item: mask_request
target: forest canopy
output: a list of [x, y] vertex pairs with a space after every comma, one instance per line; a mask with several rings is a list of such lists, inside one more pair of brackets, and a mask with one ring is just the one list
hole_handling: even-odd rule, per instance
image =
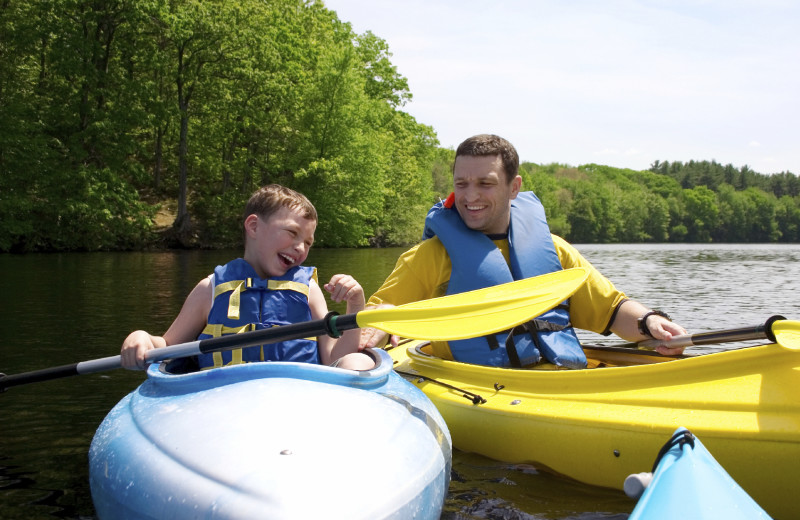
[[648, 171], [636, 171], [593, 164], [573, 168], [561, 165], [538, 166], [534, 164], [522, 164], [521, 171], [525, 186], [532, 187], [545, 206], [552, 231], [577, 243], [693, 242], [703, 243], [710, 242], [800, 242], [800, 179], [788, 172], [770, 175], [758, 174], [746, 167], [723, 166], [713, 161], [698, 161], [667, 163], [656, 161]]
[[177, 217], [169, 240], [176, 245], [213, 245], [238, 240], [243, 203], [258, 186], [274, 182], [300, 189], [316, 203], [320, 214], [319, 245], [350, 246], [411, 241], [412, 221], [431, 202], [429, 166], [438, 144], [434, 132], [399, 109], [412, 97], [406, 80], [392, 65], [387, 43], [370, 33], [358, 35], [320, 2], [297, 0], [238, 0], [234, 2], [199, 0], [53, 0], [49, 2], [10, 0], [0, 5], [0, 167], [3, 173], [0, 183], [0, 251], [137, 248], [152, 242], [153, 216], [161, 200], [176, 199]]
[[[301, 0], [65, 0], [35, 1], [7, 0], [0, 5], [0, 215], [0, 252], [133, 249], [158, 246], [221, 247], [239, 244], [241, 211], [248, 196], [263, 183], [280, 183], [302, 191], [313, 201], [321, 215], [315, 242], [324, 247], [354, 247], [410, 244], [419, 238], [425, 213], [435, 199], [449, 193], [453, 150], [440, 148], [435, 131], [402, 110], [412, 96], [408, 83], [392, 63], [388, 43], [372, 33], [357, 34], [321, 2]], [[788, 172], [766, 175], [713, 162], [656, 162], [649, 171], [640, 172], [597, 165], [521, 165], [526, 188], [533, 188], [545, 204], [553, 231], [574, 242], [705, 241], [800, 241], [800, 207], [797, 176]], [[160, 230], [154, 217], [169, 203], [174, 204], [174, 224]]]

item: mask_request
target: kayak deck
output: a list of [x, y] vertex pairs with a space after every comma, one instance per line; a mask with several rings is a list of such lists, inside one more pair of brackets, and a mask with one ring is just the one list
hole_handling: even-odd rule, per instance
[[304, 363], [251, 363], [186, 374], [169, 374], [153, 364], [148, 371], [148, 380], [118, 403], [96, 431], [90, 450], [90, 483], [98, 518], [132, 519], [175, 518], [402, 518], [414, 515], [421, 518], [439, 518], [450, 477], [451, 447], [448, 430], [438, 411], [422, 393], [391, 371], [391, 359], [384, 352], [376, 352], [378, 365], [374, 370], [360, 372]]
[[788, 498], [800, 474], [800, 387], [800, 370], [796, 353], [772, 344], [693, 357], [669, 358], [633, 350], [622, 352], [601, 348], [586, 348], [590, 366], [603, 367], [583, 370], [539, 370], [494, 368], [449, 361], [430, 356], [422, 342], [411, 342], [389, 352], [396, 361], [395, 369], [417, 385], [438, 406], [452, 434], [454, 447], [506, 462], [531, 463], [588, 484], [621, 489], [626, 476], [648, 466], [664, 439], [682, 425], [699, 436], [736, 481], [775, 518], [790, 517]]

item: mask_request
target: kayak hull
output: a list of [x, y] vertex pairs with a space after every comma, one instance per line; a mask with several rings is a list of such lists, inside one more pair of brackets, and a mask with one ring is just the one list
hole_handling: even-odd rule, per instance
[[439, 413], [422, 393], [391, 371], [391, 360], [384, 352], [376, 352], [380, 365], [372, 371], [359, 372], [301, 363], [255, 363], [181, 375], [170, 375], [154, 364], [148, 371], [148, 380], [118, 403], [96, 431], [90, 450], [90, 485], [98, 518], [130, 519], [155, 518], [439, 518], [449, 483], [451, 452], [449, 432]]
[[733, 478], [775, 518], [790, 518], [793, 513], [789, 498], [800, 473], [800, 376], [797, 354], [774, 344], [681, 359], [670, 359], [639, 351], [607, 352], [586, 348], [591, 365], [604, 367], [581, 370], [533, 370], [486, 367], [443, 360], [427, 355], [422, 342], [412, 342], [390, 351], [397, 371], [403, 373], [433, 401], [447, 422], [456, 448], [506, 462], [529, 463], [588, 484], [621, 489], [627, 476], [651, 465], [653, 456], [675, 429], [683, 425], [701, 438]]

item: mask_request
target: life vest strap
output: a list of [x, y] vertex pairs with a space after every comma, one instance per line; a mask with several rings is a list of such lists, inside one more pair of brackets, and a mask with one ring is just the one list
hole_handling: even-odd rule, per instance
[[[511, 366], [515, 368], [522, 368], [521, 362], [513, 337], [527, 333], [529, 334], [537, 348], [541, 349], [537, 332], [558, 332], [566, 329], [572, 326], [570, 322], [565, 325], [561, 325], [544, 320], [534, 319], [515, 327], [507, 331], [505, 343], [506, 350]], [[486, 338], [491, 350], [499, 348], [499, 343], [494, 335], [488, 335]]]
[[[255, 324], [249, 324], [239, 327], [227, 327], [221, 324], [207, 324], [202, 333], [214, 337], [230, 334], [235, 334], [255, 330]], [[242, 349], [235, 349], [231, 351], [232, 358], [230, 364], [242, 364]], [[221, 352], [213, 352], [214, 367], [220, 367], [224, 365], [222, 354]], [[261, 356], [263, 357], [263, 348]]]
[[308, 297], [309, 295], [309, 286], [302, 283], [293, 281], [285, 280], [276, 280], [270, 279], [268, 282], [268, 290], [289, 290], [300, 293]]
[[242, 326], [232, 327], [228, 327], [221, 324], [207, 324], [201, 333], [214, 337], [230, 334], [235, 334], [255, 330], [255, 324], [246, 324]]
[[252, 286], [252, 279], [250, 278], [244, 280], [234, 280], [217, 285], [214, 290], [214, 298], [216, 299], [218, 296], [227, 292], [231, 292], [228, 308], [227, 317], [230, 319], [239, 319], [240, 313], [240, 296], [243, 288]]
[[571, 323], [567, 323], [566, 325], [561, 325], [557, 324], [544, 320], [535, 319], [530, 321], [523, 324], [529, 332], [533, 331], [538, 332], [558, 332], [563, 330], [571, 326]]
[[[224, 293], [231, 292], [227, 315], [228, 319], [239, 319], [240, 315], [240, 311], [241, 291], [260, 287], [262, 290], [264, 286], [258, 287], [253, 278], [247, 278], [243, 280], [233, 280], [219, 284], [214, 289], [214, 299]], [[267, 290], [289, 290], [303, 294], [307, 298], [309, 295], [309, 286], [302, 283], [288, 280], [276, 280], [271, 279], [267, 281]]]
[[[214, 337], [231, 334], [236, 334], [256, 330], [256, 324], [251, 323], [238, 327], [228, 327], [221, 324], [207, 324], [201, 333]], [[223, 361], [222, 352], [212, 352], [214, 362], [214, 366], [209, 368], [213, 368], [236, 364], [243, 364], [242, 349], [234, 349], [230, 351], [232, 357], [231, 362], [226, 365]], [[260, 361], [265, 361], [264, 350], [262, 345], [260, 348]], [[309, 341], [317, 341], [316, 337], [302, 338]]]
[[521, 368], [522, 366], [521, 362], [513, 337], [516, 334], [521, 334], [526, 332], [525, 324], [512, 328], [508, 334], [505, 342], [506, 350], [511, 366], [515, 368]]
[[[222, 352], [213, 352], [214, 368], [231, 365], [243, 364], [242, 349], [231, 350], [231, 361], [227, 365], [225, 364], [222, 356]], [[263, 347], [261, 356], [263, 357]]]

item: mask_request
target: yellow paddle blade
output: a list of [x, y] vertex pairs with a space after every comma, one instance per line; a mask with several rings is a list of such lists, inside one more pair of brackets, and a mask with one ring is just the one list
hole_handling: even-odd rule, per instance
[[392, 308], [367, 310], [357, 313], [357, 322], [360, 327], [373, 327], [405, 338], [435, 340], [462, 339], [481, 336], [509, 329], [527, 321], [551, 309], [571, 296], [584, 282], [588, 275], [585, 268], [573, 268], [478, 290], [410, 303]]
[[774, 322], [772, 325], [772, 331], [775, 336], [777, 343], [784, 348], [795, 350], [800, 350], [800, 321], [780, 320]]

